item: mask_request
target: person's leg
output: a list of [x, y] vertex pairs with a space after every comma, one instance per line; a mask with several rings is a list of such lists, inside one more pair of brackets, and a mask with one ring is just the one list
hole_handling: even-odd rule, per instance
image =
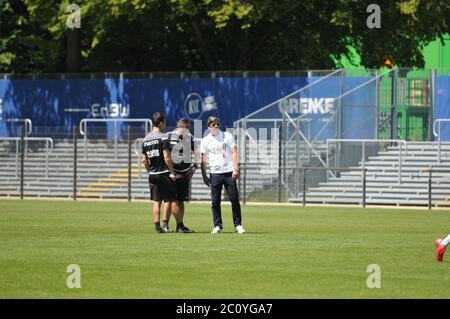
[[443, 260], [444, 255], [446, 251], [446, 249], [450, 243], [450, 233], [448, 236], [443, 239], [437, 239], [435, 242], [436, 250], [436, 254], [435, 256], [437, 261], [442, 262]]
[[441, 242], [441, 245], [445, 248], [447, 248], [450, 243], [450, 233], [448, 236], [444, 238]]
[[160, 222], [160, 202], [158, 201], [152, 201], [153, 203], [153, 220], [155, 224]]
[[169, 202], [164, 202], [163, 207], [163, 228], [169, 229], [169, 224], [171, 212], [171, 207]]
[[184, 201], [179, 201], [179, 205], [180, 209], [181, 219], [184, 220]]
[[181, 219], [181, 223], [177, 224], [176, 232], [181, 233], [192, 233], [196, 231], [190, 229], [184, 225], [185, 207], [184, 202], [188, 200], [189, 200], [189, 181], [185, 175], [179, 174], [177, 180], [176, 179], [177, 189], [177, 197], [180, 210]]
[[180, 208], [179, 201], [171, 201], [170, 204], [172, 214], [176, 220], [177, 226], [183, 223], [183, 221]]
[[179, 174], [178, 173], [176, 182], [177, 190], [177, 198], [179, 203], [181, 215], [183, 220], [184, 220], [184, 211], [185, 213], [184, 206], [184, 201], [188, 201], [189, 199], [189, 182], [188, 178], [184, 175], [183, 174]]
[[160, 215], [161, 201], [158, 187], [155, 183], [155, 180], [153, 176], [149, 176], [149, 177], [150, 198], [153, 203], [153, 207], [152, 211], [153, 215], [153, 220], [156, 232], [160, 233], [162, 230], [160, 223]]
[[232, 206], [233, 221], [235, 227], [242, 224], [241, 208], [239, 200], [239, 195], [236, 181], [232, 179], [232, 178], [231, 174], [230, 176], [226, 176], [225, 181], [225, 188], [228, 194], [230, 202], [231, 202]]
[[212, 207], [213, 219], [214, 227], [218, 227], [223, 228], [223, 226], [221, 214], [221, 196], [223, 184], [223, 180], [221, 174], [211, 174], [210, 176], [210, 180], [211, 186], [210, 184], [212, 203]]

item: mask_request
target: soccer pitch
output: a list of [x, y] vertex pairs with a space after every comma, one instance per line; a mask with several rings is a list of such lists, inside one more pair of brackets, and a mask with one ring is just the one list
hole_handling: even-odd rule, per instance
[[[150, 203], [138, 203], [90, 201], [0, 200], [0, 298], [273, 298], [450, 298], [450, 260], [439, 263], [434, 260], [434, 240], [450, 232], [450, 211], [437, 211], [369, 208], [280, 206], [243, 206], [243, 224], [248, 232], [241, 235], [235, 233], [232, 226], [230, 205], [223, 205], [224, 233], [215, 235], [209, 233], [212, 228], [210, 205], [186, 204], [185, 224], [197, 231], [193, 234], [156, 234], [153, 227]], [[66, 284], [69, 275], [66, 270], [71, 263], [80, 266], [81, 288], [69, 289]], [[372, 264], [380, 265], [380, 288], [368, 289], [367, 280], [372, 273], [367, 272], [367, 267]]]

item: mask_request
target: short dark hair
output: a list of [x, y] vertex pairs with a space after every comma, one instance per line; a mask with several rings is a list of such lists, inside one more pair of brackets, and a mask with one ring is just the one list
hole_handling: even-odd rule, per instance
[[166, 116], [163, 114], [159, 112], [157, 112], [153, 114], [152, 118], [152, 122], [153, 126], [159, 126], [159, 124], [164, 123], [166, 119]]
[[178, 121], [177, 126], [177, 127], [186, 126], [190, 127], [188, 126], [190, 126], [190, 121], [186, 118], [182, 118]]
[[212, 123], [218, 123], [216, 124], [220, 125], [220, 121], [218, 117], [214, 116], [210, 116], [209, 118], [208, 116], [207, 125], [208, 126]]

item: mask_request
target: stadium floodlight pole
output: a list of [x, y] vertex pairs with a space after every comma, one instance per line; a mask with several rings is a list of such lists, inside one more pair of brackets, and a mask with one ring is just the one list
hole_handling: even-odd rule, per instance
[[73, 150], [74, 154], [73, 161], [73, 200], [76, 201], [77, 199], [77, 131], [78, 129], [76, 125], [74, 125], [73, 128]]

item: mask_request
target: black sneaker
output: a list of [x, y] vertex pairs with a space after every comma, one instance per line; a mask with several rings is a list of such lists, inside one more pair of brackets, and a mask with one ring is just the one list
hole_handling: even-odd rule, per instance
[[190, 228], [183, 226], [179, 226], [181, 227], [177, 227], [176, 232], [179, 233], [194, 233], [194, 230], [188, 229]]
[[155, 232], [158, 233], [164, 233], [164, 231], [160, 226], [159, 228], [155, 228]]

